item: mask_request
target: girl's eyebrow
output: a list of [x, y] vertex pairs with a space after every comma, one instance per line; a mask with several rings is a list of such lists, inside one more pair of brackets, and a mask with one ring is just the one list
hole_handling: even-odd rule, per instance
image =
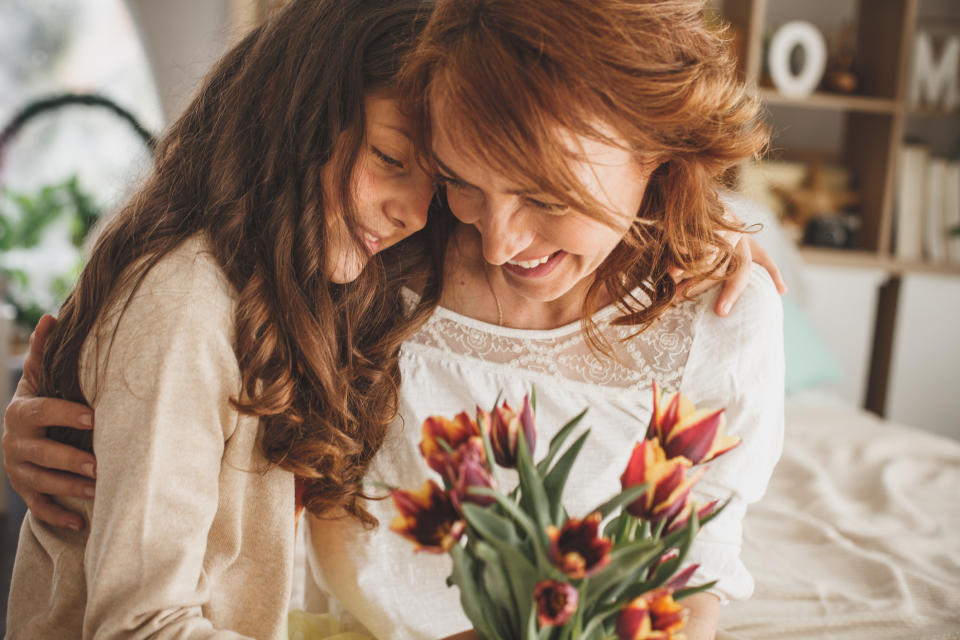
[[383, 127], [393, 130], [401, 134], [407, 138], [412, 141], [412, 137], [409, 131], [403, 128], [396, 126], [388, 124], [382, 124]]

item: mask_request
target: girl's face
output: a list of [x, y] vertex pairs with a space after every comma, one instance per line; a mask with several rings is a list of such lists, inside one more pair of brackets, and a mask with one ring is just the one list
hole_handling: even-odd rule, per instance
[[[410, 135], [410, 121], [399, 111], [397, 99], [373, 92], [365, 98], [365, 132], [363, 144], [353, 171], [352, 186], [358, 229], [364, 246], [358, 246], [342, 214], [336, 216], [337, 206], [330, 207], [327, 217], [328, 248], [327, 269], [333, 282], [340, 284], [352, 281], [358, 277], [371, 256], [399, 242], [422, 228], [426, 224], [427, 211], [433, 192], [431, 179], [416, 162]], [[336, 203], [339, 199], [329, 171], [324, 171], [322, 176], [325, 201]]]
[[440, 182], [445, 185], [447, 202], [454, 215], [464, 224], [471, 225], [479, 232], [483, 258], [496, 267], [511, 290], [529, 301], [553, 302], [575, 289], [579, 283], [589, 283], [593, 274], [624, 236], [637, 215], [649, 177], [656, 165], [624, 149], [586, 138], [568, 136], [568, 143], [579, 159], [571, 162], [570, 167], [591, 195], [615, 217], [615, 227], [560, 205], [555, 198], [531, 188], [497, 172], [461, 153], [446, 132], [449, 125], [440, 103], [433, 125], [434, 153]]

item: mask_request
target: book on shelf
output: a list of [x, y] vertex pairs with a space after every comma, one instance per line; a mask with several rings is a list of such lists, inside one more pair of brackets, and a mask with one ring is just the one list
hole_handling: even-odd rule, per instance
[[947, 234], [946, 253], [948, 262], [955, 265], [960, 265], [960, 159], [955, 159], [948, 162], [945, 170], [943, 196], [943, 215]]
[[929, 147], [923, 144], [906, 143], [901, 147], [897, 183], [894, 229], [894, 256], [899, 260], [910, 262], [925, 261], [934, 264], [960, 264], [960, 236], [952, 234], [952, 230], [960, 226], [960, 159], [953, 160], [932, 156]]
[[947, 255], [947, 237], [948, 229], [944, 213], [945, 196], [947, 191], [945, 183], [947, 160], [943, 158], [932, 157], [927, 160], [925, 178], [926, 188], [924, 198], [924, 258], [931, 263], [942, 263], [946, 261]]
[[895, 227], [894, 232], [894, 253], [897, 259], [907, 261], [920, 261], [923, 255], [924, 235], [925, 199], [927, 190], [926, 171], [930, 155], [929, 147], [925, 145], [908, 143], [901, 146], [897, 190]]

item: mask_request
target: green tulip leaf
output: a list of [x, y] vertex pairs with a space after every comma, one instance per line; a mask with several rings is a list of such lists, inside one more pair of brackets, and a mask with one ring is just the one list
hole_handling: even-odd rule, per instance
[[536, 606], [531, 606], [529, 612], [524, 636], [524, 640], [539, 640], [538, 622]]
[[496, 463], [489, 431], [482, 423], [481, 425], [479, 419], [477, 419], [478, 425], [481, 435], [487, 467], [490, 472], [493, 472]]
[[694, 587], [689, 587], [678, 590], [673, 594], [674, 600], [679, 600], [694, 594], [711, 589], [718, 583], [718, 580], [714, 580], [704, 584]]
[[588, 409], [584, 409], [564, 426], [551, 440], [548, 451], [545, 457], [537, 464], [537, 468], [541, 475], [545, 474], [550, 467], [554, 459], [561, 449], [566, 441], [586, 414]]
[[588, 429], [577, 439], [561, 457], [545, 477], [543, 482], [545, 490], [549, 500], [553, 522], [560, 524], [563, 513], [562, 496], [570, 471], [591, 431]]
[[549, 560], [546, 550], [546, 541], [545, 534], [531, 518], [528, 514], [523, 511], [520, 507], [497, 491], [486, 487], [472, 487], [470, 490], [473, 494], [492, 497], [505, 512], [509, 516], [514, 520], [527, 535], [528, 539], [533, 542], [538, 569], [543, 570], [552, 568], [552, 564]]
[[545, 530], [547, 526], [554, 524], [551, 518], [550, 505], [541, 476], [537, 472], [533, 464], [530, 450], [525, 438], [517, 438], [517, 469], [519, 477], [521, 490], [521, 504], [528, 513], [532, 513], [540, 531]]
[[465, 613], [479, 635], [486, 640], [495, 640], [498, 636], [494, 634], [483, 611], [481, 602], [482, 594], [474, 579], [474, 561], [458, 543], [451, 547], [450, 552], [453, 562], [453, 568], [450, 580], [459, 587], [461, 596], [461, 604]]
[[647, 491], [649, 484], [645, 484], [633, 486], [625, 489], [615, 496], [602, 504], [592, 511], [598, 511], [604, 519], [616, 510], [624, 505], [632, 503]]
[[662, 554], [663, 548], [659, 541], [645, 539], [624, 545], [612, 552], [609, 564], [592, 577], [587, 592], [580, 595], [583, 599], [592, 602], [596, 596], [600, 596], [601, 600], [606, 599], [608, 591], [618, 586], [629, 587], [636, 579], [637, 575], [647, 570], [650, 565]]
[[[583, 640], [604, 640], [608, 637], [604, 626], [607, 620], [618, 613], [623, 608], [624, 604], [618, 602], [604, 607], [590, 613], [589, 621], [584, 629], [582, 637]], [[612, 637], [616, 640], [616, 635]]]
[[[474, 548], [477, 557], [483, 561], [481, 575], [482, 587], [489, 598], [495, 621], [503, 634], [503, 629], [514, 630], [519, 628], [519, 618], [516, 609], [517, 599], [513, 593], [508, 578], [508, 573], [504, 569], [501, 555], [490, 545], [482, 541], [478, 541]], [[508, 637], [509, 633], [500, 637]]]

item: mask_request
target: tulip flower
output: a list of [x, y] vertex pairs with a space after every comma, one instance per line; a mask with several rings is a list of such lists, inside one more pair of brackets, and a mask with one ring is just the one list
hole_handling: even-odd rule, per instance
[[[481, 438], [479, 428], [466, 412], [461, 412], [452, 420], [437, 416], [431, 416], [424, 421], [422, 427], [422, 439], [420, 445], [420, 451], [430, 467], [451, 484], [455, 481], [460, 459], [457, 452], [464, 443], [471, 438]], [[441, 440], [445, 442], [446, 448], [441, 444]]]
[[[685, 526], [689, 520], [693, 507], [692, 501], [688, 500], [688, 502], [680, 512], [675, 516], [666, 529], [665, 535], [673, 532]], [[697, 509], [698, 521], [702, 523], [703, 519], [714, 512], [719, 502], [718, 500], [714, 500]]]
[[541, 580], [534, 588], [534, 599], [537, 604], [538, 621], [541, 627], [552, 626], [557, 626], [565, 624], [576, 610], [578, 606], [579, 594], [573, 586], [567, 583], [550, 580]]
[[465, 501], [487, 507], [495, 502], [494, 497], [475, 495], [468, 492], [471, 487], [481, 487], [496, 488], [496, 483], [489, 469], [485, 463], [485, 458], [482, 441], [476, 437], [472, 437], [460, 446], [457, 452], [458, 465], [451, 495], [454, 505], [459, 509], [460, 504]]
[[687, 478], [686, 471], [691, 465], [690, 461], [684, 457], [676, 457], [668, 460], [664, 451], [657, 439], [642, 441], [636, 444], [626, 469], [621, 477], [621, 484], [623, 489], [647, 483], [649, 487], [643, 495], [626, 507], [627, 511], [634, 516], [648, 521], [655, 522], [673, 517], [684, 507], [692, 486], [697, 482], [705, 469], [701, 468], [693, 477]]
[[390, 492], [399, 514], [392, 523], [390, 529], [415, 543], [415, 549], [435, 553], [442, 553], [448, 551], [463, 533], [465, 526], [447, 493], [432, 480], [428, 480], [419, 490], [411, 491], [396, 489]]
[[654, 406], [647, 434], [648, 438], [657, 438], [666, 452], [668, 458], [682, 456], [688, 459], [694, 465], [706, 462], [737, 446], [740, 442], [740, 437], [724, 435], [725, 420], [723, 410], [703, 409], [697, 410], [690, 400], [678, 392], [665, 393], [654, 383]]
[[529, 400], [529, 396], [525, 396], [522, 407], [519, 413], [512, 409], [506, 401], [501, 406], [495, 407], [491, 414], [477, 407], [478, 421], [482, 427], [488, 431], [496, 463], [507, 468], [517, 468], [517, 457], [518, 437], [522, 433], [526, 440], [529, 451], [533, 452], [536, 442], [536, 431], [533, 413]]
[[551, 526], [546, 529], [551, 543], [550, 554], [552, 562], [571, 579], [581, 579], [591, 575], [609, 563], [612, 543], [609, 539], [597, 535], [602, 516], [598, 513], [594, 513], [582, 520], [570, 518], [561, 529]]
[[673, 600], [673, 592], [668, 588], [661, 588], [639, 596], [622, 609], [616, 624], [616, 632], [619, 640], [681, 640], [685, 618], [685, 608]]

